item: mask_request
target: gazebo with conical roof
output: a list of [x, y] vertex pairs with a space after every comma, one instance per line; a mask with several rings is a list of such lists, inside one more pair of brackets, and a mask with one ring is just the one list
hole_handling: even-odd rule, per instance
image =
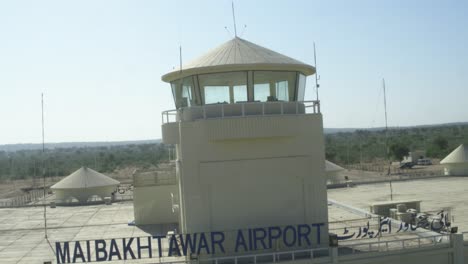
[[444, 165], [444, 174], [452, 176], [468, 176], [468, 146], [462, 144], [454, 150], [439, 163]]
[[120, 182], [113, 179], [105, 175], [86, 167], [82, 167], [52, 186], [50, 187], [55, 193], [56, 201], [64, 203], [71, 202], [75, 199], [79, 201], [79, 203], [86, 203], [89, 198], [97, 196], [103, 200], [106, 197], [110, 197], [120, 183]]
[[340, 172], [344, 171], [345, 169], [338, 165], [327, 160], [325, 160], [325, 170], [327, 178], [327, 182], [328, 181], [331, 183], [336, 183], [340, 182], [341, 179], [339, 178], [340, 174]]

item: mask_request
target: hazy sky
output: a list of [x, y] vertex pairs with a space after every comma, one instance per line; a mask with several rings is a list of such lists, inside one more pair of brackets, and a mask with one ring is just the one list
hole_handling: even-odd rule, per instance
[[[0, 1], [0, 144], [41, 142], [41, 93], [45, 93], [46, 142], [135, 140], [160, 138], [161, 112], [174, 108], [169, 85], [161, 81], [160, 77], [179, 64], [178, 47], [182, 43], [184, 62], [192, 59], [230, 39], [232, 35], [226, 32], [225, 25], [232, 31], [231, 0], [194, 1]], [[320, 93], [325, 127], [375, 127], [384, 125], [382, 79], [386, 79], [389, 126], [399, 126], [468, 121], [468, 1], [258, 1], [236, 0], [236, 16], [239, 34], [247, 26], [242, 38], [313, 65], [313, 42], [316, 41], [321, 88]], [[307, 99], [313, 99], [313, 78], [309, 77]]]

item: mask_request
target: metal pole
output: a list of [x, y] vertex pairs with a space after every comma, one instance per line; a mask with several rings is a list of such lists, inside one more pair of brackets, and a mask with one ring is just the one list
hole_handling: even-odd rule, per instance
[[385, 143], [386, 149], [386, 157], [388, 164], [387, 176], [389, 177], [390, 197], [392, 201], [393, 199], [393, 194], [392, 181], [390, 173], [390, 163], [389, 156], [388, 137], [388, 128], [387, 115], [386, 96], [386, 90], [385, 81], [383, 78], [383, 86], [384, 100], [385, 120], [385, 135], [386, 139]]
[[180, 44], [179, 49], [179, 58], [180, 74], [182, 71], [182, 48]]
[[232, 9], [233, 19], [234, 27], [235, 37], [237, 37], [236, 21], [235, 18], [234, 2], [235, 1], [232, 1]]
[[315, 42], [313, 43], [314, 53], [314, 60], [315, 72], [316, 70], [315, 75], [316, 92], [316, 100], [319, 101], [319, 95], [318, 90], [319, 86], [318, 81], [318, 74], [316, 58], [316, 53]]
[[45, 155], [44, 126], [44, 103], [43, 94], [41, 94], [41, 100], [42, 120], [42, 151], [43, 171], [43, 198], [44, 218], [44, 227], [45, 237], [47, 240], [47, 229], [46, 210], [46, 186], [45, 167]]

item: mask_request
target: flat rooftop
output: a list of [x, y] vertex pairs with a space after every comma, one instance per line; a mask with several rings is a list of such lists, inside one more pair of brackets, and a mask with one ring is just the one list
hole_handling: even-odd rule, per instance
[[[452, 220], [452, 226], [458, 226], [459, 232], [468, 232], [468, 177], [446, 177], [442, 177], [403, 181], [396, 181], [392, 182], [393, 190], [393, 200], [416, 200], [421, 201], [421, 211], [438, 211], [447, 208], [451, 208]], [[353, 187], [332, 189], [328, 189], [328, 198], [368, 211], [371, 204], [379, 202], [390, 201], [390, 190], [388, 181], [383, 183], [364, 184]]]
[[[0, 255], [1, 263], [42, 263], [48, 260], [55, 264], [55, 241], [64, 241], [90, 240], [147, 236], [151, 233], [165, 233], [173, 226], [158, 226], [142, 229], [135, 226], [129, 226], [128, 222], [133, 221], [133, 202], [123, 202], [110, 205], [96, 205], [47, 208], [48, 243], [44, 238], [44, 228], [43, 207], [31, 207], [0, 209]], [[150, 263], [150, 259], [143, 259], [137, 262], [132, 260], [132, 263]], [[124, 263], [122, 260], [114, 263]]]
[[[0, 208], [0, 258], [2, 263], [42, 263], [48, 260], [55, 264], [55, 241], [78, 241], [119, 238], [142, 237], [157, 234], [165, 234], [177, 227], [173, 225], [144, 226], [138, 227], [127, 224], [134, 219], [133, 212], [133, 202], [118, 202], [111, 205], [59, 206], [55, 208], [47, 207], [48, 242], [44, 238], [44, 230], [43, 207]], [[337, 223], [332, 226], [341, 230], [343, 224], [341, 221], [348, 220], [355, 224], [364, 225], [367, 220], [361, 216], [334, 206], [329, 206], [329, 221]], [[150, 263], [155, 261], [155, 258], [126, 261], [132, 263]], [[162, 261], [168, 261], [178, 259], [165, 257]], [[126, 263], [123, 261], [112, 261], [112, 263]]]
[[[96, 240], [101, 239], [105, 240], [135, 237], [145, 237], [157, 234], [164, 234], [177, 227], [173, 225], [165, 225], [136, 227], [128, 224], [133, 218], [133, 202], [120, 202], [109, 205], [103, 205], [74, 206], [64, 207], [58, 206], [54, 208], [47, 207], [48, 241], [44, 239], [43, 207], [4, 208], [0, 210], [0, 258], [2, 263], [42, 263], [48, 260], [55, 264], [55, 242]], [[376, 221], [333, 205], [329, 205], [329, 212], [330, 232], [342, 233], [345, 227], [353, 228], [366, 226], [368, 222], [375, 229]], [[153, 263], [158, 260], [153, 252], [153, 259], [145, 258], [128, 261], [110, 261], [114, 263]], [[181, 259], [177, 257], [162, 257], [161, 262], [172, 261]], [[163, 242], [163, 248], [168, 248], [167, 242]], [[409, 237], [410, 233], [398, 235]], [[92, 245], [90, 250], [94, 252]]]

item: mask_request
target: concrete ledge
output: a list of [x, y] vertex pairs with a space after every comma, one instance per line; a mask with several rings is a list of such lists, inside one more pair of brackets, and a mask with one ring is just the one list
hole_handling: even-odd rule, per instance
[[162, 142], [166, 144], [178, 144], [179, 142], [179, 123], [177, 122], [173, 122], [171, 123], [166, 123], [162, 125]]

